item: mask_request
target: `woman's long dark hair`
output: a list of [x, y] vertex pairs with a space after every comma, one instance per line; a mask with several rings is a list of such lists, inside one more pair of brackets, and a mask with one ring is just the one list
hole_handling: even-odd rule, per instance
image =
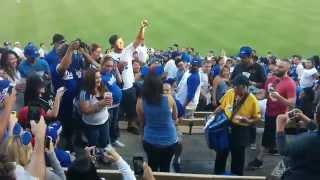
[[146, 76], [144, 80], [142, 91], [142, 98], [149, 104], [159, 104], [161, 101], [162, 94], [163, 90], [163, 84], [160, 77], [159, 77], [155, 75], [151, 74], [147, 76]]
[[15, 52], [11, 50], [8, 50], [4, 52], [1, 57], [0, 65], [3, 70], [8, 74], [11, 79], [15, 80], [15, 70], [11, 68], [9, 63], [8, 60], [10, 54], [14, 55], [17, 59], [17, 63], [19, 63], [19, 57], [16, 52]]
[[27, 79], [26, 83], [26, 87], [24, 95], [24, 104], [25, 106], [29, 105], [33, 102], [38, 100], [39, 98], [40, 89], [44, 87], [45, 87], [44, 81], [43, 80], [40, 76], [36, 74], [31, 74]]
[[[96, 93], [95, 89], [96, 87], [96, 73], [99, 71], [93, 68], [89, 68], [84, 74], [84, 76], [82, 88], [84, 90], [92, 95], [95, 95]], [[99, 89], [98, 89], [101, 94], [102, 92], [102, 94], [106, 91], [103, 85], [101, 85]]]

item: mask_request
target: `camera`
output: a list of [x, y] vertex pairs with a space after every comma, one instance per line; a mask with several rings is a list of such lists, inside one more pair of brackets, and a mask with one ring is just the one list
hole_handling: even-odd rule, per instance
[[74, 41], [77, 41], [79, 44], [79, 48], [84, 48], [82, 49], [89, 50], [90, 49], [88, 45], [79, 38]]

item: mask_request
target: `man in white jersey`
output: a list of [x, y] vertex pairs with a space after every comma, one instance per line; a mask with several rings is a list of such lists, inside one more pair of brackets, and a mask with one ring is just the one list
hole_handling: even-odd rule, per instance
[[133, 54], [137, 49], [144, 41], [144, 35], [145, 29], [148, 25], [148, 23], [145, 19], [141, 24], [138, 34], [135, 40], [127, 46], [125, 48], [123, 39], [119, 35], [114, 35], [110, 36], [109, 40], [112, 50], [110, 54], [112, 58], [116, 61], [120, 70], [122, 79], [122, 95], [123, 93], [122, 100], [120, 106], [128, 121], [128, 131], [135, 134], [139, 134], [138, 130], [134, 123], [136, 119], [136, 113], [135, 109], [136, 101], [136, 91], [133, 85], [135, 80], [132, 66]]

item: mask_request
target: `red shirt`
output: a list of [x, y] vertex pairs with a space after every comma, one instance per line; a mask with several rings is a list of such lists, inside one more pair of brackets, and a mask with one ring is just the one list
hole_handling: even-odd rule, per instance
[[[271, 86], [283, 97], [287, 99], [292, 98], [296, 98], [296, 85], [294, 81], [289, 77], [288, 76], [281, 78], [274, 76], [270, 76], [267, 80], [265, 84], [265, 89], [267, 93], [270, 86]], [[269, 96], [268, 97], [267, 102], [266, 115], [272, 117], [276, 117], [280, 114], [285, 114], [288, 110], [288, 106], [283, 104], [276, 100], [276, 101], [271, 100]]]

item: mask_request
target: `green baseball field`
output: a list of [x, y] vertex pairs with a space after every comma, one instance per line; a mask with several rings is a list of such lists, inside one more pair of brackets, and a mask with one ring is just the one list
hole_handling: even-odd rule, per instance
[[262, 55], [269, 51], [281, 56], [287, 56], [297, 53], [309, 56], [320, 53], [320, 0], [314, 0], [1, 0], [0, 11], [1, 22], [0, 31], [0, 41], [19, 41], [23, 43], [30, 41], [37, 43], [44, 42], [49, 46], [53, 32], [63, 33], [68, 40], [72, 40], [78, 37], [87, 42], [97, 42], [105, 47], [109, 46], [106, 38], [113, 33], [119, 33], [127, 42], [132, 40], [137, 33], [140, 21], [145, 18], [149, 20], [150, 25], [146, 33], [146, 46], [160, 48], [166, 48], [174, 43], [184, 46], [193, 47], [201, 53], [206, 53], [209, 49], [218, 52], [223, 48], [229, 54], [235, 54], [241, 45], [251, 45]]

